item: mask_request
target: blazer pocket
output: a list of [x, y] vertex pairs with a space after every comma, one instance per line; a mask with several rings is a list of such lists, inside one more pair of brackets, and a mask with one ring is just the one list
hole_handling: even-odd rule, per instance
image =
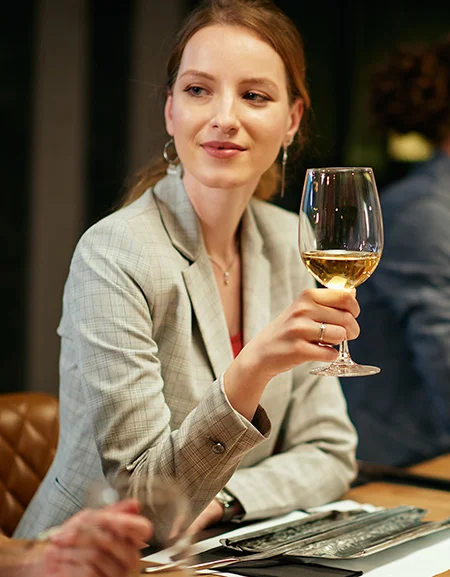
[[55, 477], [55, 482], [58, 490], [63, 494], [65, 498], [69, 499], [73, 505], [74, 505], [78, 508], [83, 508], [83, 503], [72, 493], [64, 486], [58, 477]]

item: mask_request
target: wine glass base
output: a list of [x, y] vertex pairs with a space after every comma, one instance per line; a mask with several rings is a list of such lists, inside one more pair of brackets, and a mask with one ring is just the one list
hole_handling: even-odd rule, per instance
[[367, 365], [360, 365], [353, 362], [342, 363], [336, 362], [329, 365], [310, 370], [310, 374], [322, 376], [351, 377], [368, 376], [378, 374], [381, 370], [379, 367]]

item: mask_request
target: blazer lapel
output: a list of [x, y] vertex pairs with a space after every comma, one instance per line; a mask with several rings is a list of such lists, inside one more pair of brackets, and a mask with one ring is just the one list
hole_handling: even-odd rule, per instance
[[186, 288], [188, 292], [215, 378], [222, 374], [233, 360], [233, 356], [227, 324], [214, 275], [204, 244], [200, 226], [196, 213], [186, 193], [181, 178], [181, 168], [176, 175], [169, 175], [158, 183], [154, 188], [154, 192], [163, 223], [174, 246], [190, 263], [182, 272]]
[[153, 189], [157, 205], [164, 225], [172, 243], [177, 250], [191, 262], [196, 260], [201, 252], [205, 250], [200, 225], [196, 213], [185, 191], [181, 178], [181, 170], [178, 166], [177, 173], [168, 175], [157, 183]]
[[263, 240], [257, 225], [252, 208], [251, 202], [243, 217], [242, 223], [241, 240], [243, 263], [243, 330], [244, 345], [254, 338], [270, 321], [271, 317], [271, 276], [270, 263], [263, 252]]
[[215, 377], [218, 378], [232, 362], [233, 356], [229, 332], [215, 279], [206, 250], [189, 268], [183, 271], [183, 275], [207, 353], [209, 357]]

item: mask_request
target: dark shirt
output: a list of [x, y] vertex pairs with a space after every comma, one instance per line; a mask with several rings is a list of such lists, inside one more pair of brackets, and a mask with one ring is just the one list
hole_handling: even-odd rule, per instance
[[341, 379], [350, 414], [360, 438], [357, 456], [362, 459], [387, 464], [401, 465], [414, 463], [450, 451], [450, 157], [438, 153], [434, 158], [415, 168], [410, 175], [387, 188], [381, 196], [385, 234], [385, 247], [379, 266], [371, 278], [356, 290], [361, 309], [360, 318], [361, 336], [349, 345], [355, 362], [379, 365], [383, 370], [378, 376]]

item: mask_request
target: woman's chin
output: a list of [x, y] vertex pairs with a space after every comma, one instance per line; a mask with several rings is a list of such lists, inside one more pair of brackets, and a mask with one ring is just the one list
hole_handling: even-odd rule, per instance
[[230, 190], [239, 189], [246, 185], [248, 183], [234, 180], [220, 179], [215, 179], [204, 183], [205, 186], [212, 189]]
[[242, 176], [238, 177], [235, 173], [233, 174], [224, 174], [204, 175], [204, 177], [198, 180], [205, 186], [212, 189], [221, 189], [228, 190], [244, 188], [248, 186], [253, 186], [254, 188], [255, 183], [254, 179], [246, 178]]
[[229, 190], [250, 188], [254, 189], [259, 179], [256, 176], [247, 174], [240, 174], [238, 169], [219, 170], [215, 167], [213, 170], [195, 171], [190, 171], [184, 165], [184, 178], [185, 184], [195, 183], [196, 182], [200, 185], [207, 188], [214, 189]]

